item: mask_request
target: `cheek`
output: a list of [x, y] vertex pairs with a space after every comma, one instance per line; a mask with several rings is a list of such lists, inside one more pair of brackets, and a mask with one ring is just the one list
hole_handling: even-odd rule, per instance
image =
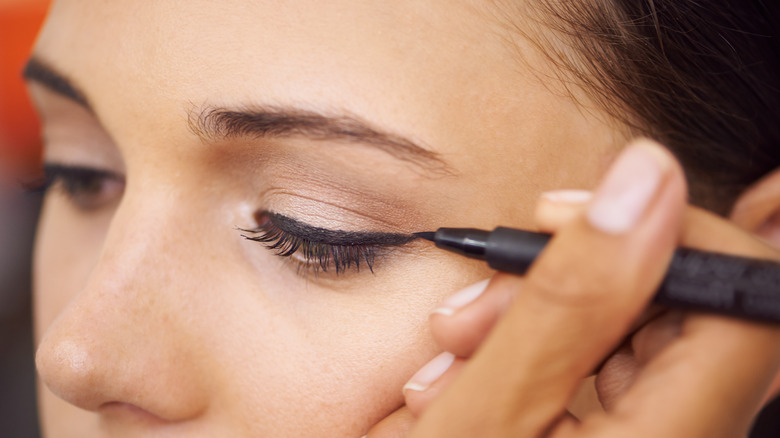
[[277, 297], [274, 304], [261, 304], [252, 299], [233, 304], [230, 318], [219, 332], [228, 335], [213, 339], [213, 347], [221, 349], [223, 381], [223, 396], [240, 395], [233, 398], [232, 408], [241, 415], [240, 422], [251, 426], [254, 431], [269, 432], [269, 416], [258, 415], [258, 412], [272, 412], [272, 423], [297, 436], [358, 436], [403, 404], [402, 386], [418, 369], [438, 352], [428, 331], [428, 312], [446, 295], [472, 280], [474, 273], [462, 269], [464, 277], [454, 273], [434, 288], [415, 278], [396, 281], [396, 286], [374, 285], [358, 291], [343, 292], [323, 291], [312, 285], [301, 291], [286, 290], [284, 294], [293, 296], [290, 303], [280, 304], [284, 299]]
[[[276, 431], [285, 430], [285, 435], [308, 436], [359, 436], [375, 423], [402, 405], [402, 386], [415, 370], [433, 355], [434, 346], [420, 333], [408, 332], [399, 327], [383, 326], [378, 332], [362, 331], [361, 339], [345, 338], [337, 345], [331, 339], [298, 330], [290, 330], [287, 334], [274, 337], [275, 345], [269, 346], [269, 342], [248, 343], [246, 347], [258, 354], [245, 356], [230, 366], [236, 370], [226, 388], [232, 386], [244, 403], [234, 403], [235, 412], [241, 413], [240, 423], [248, 425], [255, 432], [269, 433], [271, 424]], [[321, 330], [323, 336], [330, 330]], [[392, 333], [392, 339], [388, 339], [388, 333]]]

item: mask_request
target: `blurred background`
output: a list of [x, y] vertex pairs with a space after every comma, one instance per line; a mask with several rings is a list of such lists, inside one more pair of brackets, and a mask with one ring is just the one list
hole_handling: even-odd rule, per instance
[[[0, 437], [38, 437], [35, 391], [35, 378], [33, 356], [34, 349], [31, 328], [30, 262], [34, 231], [40, 205], [40, 197], [22, 191], [22, 185], [39, 175], [41, 149], [38, 124], [20, 78], [20, 73], [44, 16], [50, 0], [0, 0]], [[780, 401], [775, 401], [758, 420], [752, 438], [780, 438]]]
[[30, 261], [34, 229], [40, 204], [39, 197], [24, 193], [20, 185], [37, 174], [40, 158], [39, 127], [20, 78], [20, 72], [48, 6], [48, 0], [0, 0], [0, 437], [39, 437], [36, 411], [30, 293]]

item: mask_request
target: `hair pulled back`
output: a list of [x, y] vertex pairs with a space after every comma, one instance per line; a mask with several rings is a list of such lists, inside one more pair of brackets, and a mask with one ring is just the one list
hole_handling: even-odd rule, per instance
[[558, 36], [564, 47], [549, 40], [541, 42], [542, 50], [610, 114], [628, 125], [634, 134], [651, 137], [669, 147], [685, 167], [690, 185], [692, 203], [726, 214], [740, 192], [747, 186], [780, 165], [780, 47], [777, 40], [780, 23], [780, 2], [769, 0], [530, 0], [542, 24]]

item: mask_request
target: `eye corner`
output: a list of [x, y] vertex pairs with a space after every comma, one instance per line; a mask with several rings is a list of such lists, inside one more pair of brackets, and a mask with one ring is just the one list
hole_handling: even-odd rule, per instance
[[121, 198], [124, 192], [125, 177], [109, 170], [74, 164], [66, 164], [51, 162], [47, 162], [42, 165], [43, 172], [42, 183], [37, 187], [37, 191], [46, 195], [54, 188], [58, 188], [78, 210], [85, 212], [96, 211], [113, 204]]

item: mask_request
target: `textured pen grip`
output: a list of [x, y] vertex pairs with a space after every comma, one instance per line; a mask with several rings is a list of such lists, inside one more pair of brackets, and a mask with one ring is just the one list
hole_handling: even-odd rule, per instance
[[755, 320], [780, 322], [780, 263], [730, 255], [683, 248], [677, 248], [666, 275], [654, 299], [656, 303], [670, 307], [695, 309]]
[[503, 227], [499, 227], [490, 233], [486, 247], [486, 260], [491, 268], [501, 271], [523, 275], [542, 251], [550, 239], [551, 235]]

